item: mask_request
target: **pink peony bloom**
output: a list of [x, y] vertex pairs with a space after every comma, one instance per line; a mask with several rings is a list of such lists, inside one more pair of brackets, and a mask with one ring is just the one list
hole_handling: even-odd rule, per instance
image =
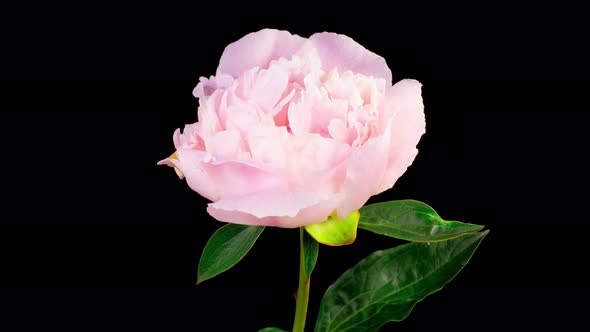
[[215, 218], [224, 222], [252, 225], [263, 225], [292, 228], [321, 222], [335, 212], [340, 219], [361, 208], [370, 197], [391, 188], [413, 161], [417, 153], [416, 146], [425, 129], [420, 83], [414, 80], [403, 80], [392, 86], [392, 74], [383, 58], [369, 51], [347, 36], [331, 33], [317, 33], [307, 39], [282, 31], [266, 29], [245, 36], [224, 49], [215, 77], [201, 78], [193, 93], [199, 100], [198, 121], [174, 133], [175, 154], [159, 163], [174, 166], [180, 178], [185, 177], [190, 188], [212, 201], [207, 210]]

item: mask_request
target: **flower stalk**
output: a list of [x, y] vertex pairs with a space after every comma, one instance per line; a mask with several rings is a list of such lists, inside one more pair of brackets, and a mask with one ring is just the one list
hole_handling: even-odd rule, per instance
[[310, 285], [310, 278], [307, 278], [305, 271], [304, 256], [304, 233], [305, 231], [303, 227], [300, 227], [300, 258], [299, 262], [300, 266], [299, 271], [299, 280], [297, 293], [296, 300], [296, 309], [294, 322], [293, 327], [293, 332], [303, 332], [305, 328], [305, 324], [306, 320], [308, 304]]

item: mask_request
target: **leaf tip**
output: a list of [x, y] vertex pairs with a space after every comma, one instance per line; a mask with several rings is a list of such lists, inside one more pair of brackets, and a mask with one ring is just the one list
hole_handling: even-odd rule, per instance
[[198, 285], [207, 280], [211, 278], [210, 277], [206, 277], [205, 275], [205, 278], [202, 274], [198, 273], [197, 275], [197, 279], [195, 284]]

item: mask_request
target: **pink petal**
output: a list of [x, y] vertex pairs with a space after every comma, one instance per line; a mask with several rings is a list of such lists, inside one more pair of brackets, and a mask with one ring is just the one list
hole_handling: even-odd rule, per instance
[[302, 226], [323, 221], [333, 211], [340, 195], [325, 195], [308, 192], [294, 192], [270, 191], [262, 192], [235, 198], [226, 198], [216, 202], [210, 203], [207, 210], [211, 216], [221, 221], [240, 224], [253, 225], [261, 225], [291, 228]]
[[306, 103], [306, 99], [303, 94], [298, 101], [293, 102], [289, 104], [287, 114], [288, 121], [290, 129], [293, 134], [300, 134], [309, 132], [311, 124], [311, 109]]
[[291, 174], [308, 175], [321, 172], [325, 170], [331, 170], [346, 159], [349, 155], [351, 150], [349, 145], [344, 143], [339, 142], [330, 138], [325, 138], [317, 134], [307, 134], [303, 134], [293, 135], [288, 142], [286, 152], [289, 159], [288, 166]]
[[261, 118], [263, 114], [259, 112], [256, 106], [249, 103], [245, 101], [238, 101], [236, 100], [233, 105], [229, 106], [226, 111], [226, 119], [224, 124], [227, 129], [233, 129], [238, 130], [244, 134], [248, 132], [251, 127], [259, 124], [262, 120]]
[[256, 103], [265, 113], [270, 113], [283, 95], [287, 87], [289, 77], [287, 72], [282, 68], [278, 66], [272, 66], [271, 68], [258, 71], [248, 71], [241, 79], [240, 83], [236, 92], [238, 96], [244, 100]]
[[276, 60], [282, 57], [289, 58], [296, 52], [297, 52], [306, 39], [296, 35], [293, 35], [286, 31], [282, 31], [271, 29], [264, 29], [257, 32], [251, 33], [226, 47], [221, 57], [217, 71], [217, 75], [223, 73], [238, 77], [245, 71], [254, 67], [267, 68], [272, 60]]
[[204, 77], [200, 77], [199, 82], [193, 90], [193, 95], [197, 98], [203, 99], [210, 96], [215, 90], [227, 88], [231, 86], [233, 82], [233, 77], [223, 74], [218, 76], [212, 76], [209, 78]]
[[347, 194], [339, 206], [337, 212], [339, 218], [343, 218], [362, 207], [372, 195], [377, 193], [386, 170], [388, 159], [388, 151], [390, 148], [391, 136], [390, 123], [387, 127], [385, 132], [382, 136], [378, 136], [371, 139], [352, 153], [350, 158], [345, 181], [342, 191]]
[[230, 161], [214, 163], [211, 155], [207, 152], [190, 149], [181, 149], [177, 150], [178, 158], [177, 167], [184, 173], [188, 185], [195, 191], [204, 197], [212, 201], [216, 201], [223, 197], [232, 197], [245, 195], [255, 192], [273, 190], [287, 190], [286, 186], [287, 182], [283, 176], [270, 173], [262, 169], [252, 165], [235, 161]]
[[425, 132], [425, 123], [424, 108], [421, 95], [421, 84], [415, 80], [405, 79], [395, 84], [387, 93], [385, 107], [393, 113], [391, 132], [391, 144], [388, 163], [387, 170], [378, 192], [384, 191], [392, 187], [397, 180], [406, 170], [412, 163], [416, 156], [418, 151], [416, 147], [421, 137]]
[[323, 32], [312, 35], [309, 39], [311, 43], [317, 50], [322, 62], [322, 69], [329, 71], [336, 67], [341, 71], [351, 70], [353, 72], [385, 79], [390, 86], [392, 79], [392, 74], [386, 63], [385, 59], [378, 55], [368, 50], [347, 36], [334, 33]]
[[248, 128], [247, 139], [248, 144], [252, 157], [252, 159], [271, 169], [284, 169], [287, 165], [287, 154], [285, 150], [285, 143], [288, 139], [288, 133], [286, 127], [274, 127], [257, 124]]
[[241, 138], [240, 133], [236, 130], [226, 130], [215, 133], [205, 144], [207, 151], [212, 154], [219, 158], [228, 159], [237, 159], [240, 151], [241, 145]]
[[340, 193], [346, 178], [347, 164], [347, 160], [343, 160], [331, 168], [320, 171], [316, 171], [305, 175], [291, 178], [290, 184], [290, 188], [293, 188], [297, 190], [304, 191], [327, 193]]

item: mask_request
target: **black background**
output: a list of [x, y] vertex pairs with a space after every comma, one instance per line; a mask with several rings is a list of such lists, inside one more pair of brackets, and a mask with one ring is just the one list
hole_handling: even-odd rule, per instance
[[[343, 2], [330, 10], [286, 3], [246, 10], [229, 4], [195, 3], [192, 8], [171, 5], [111, 6], [34, 5], [3, 10], [1, 93], [2, 215], [0, 226], [0, 327], [3, 331], [60, 330], [254, 331], [267, 325], [290, 329], [297, 281], [298, 231], [285, 229], [267, 229], [247, 257], [229, 272], [195, 287], [197, 260], [209, 236], [221, 225], [205, 213], [206, 200], [195, 194], [166, 167], [157, 167], [155, 163], [173, 151], [172, 134], [175, 129], [196, 120], [197, 101], [191, 93], [199, 77], [213, 74], [224, 46], [247, 33], [267, 27], [285, 29], [305, 37], [324, 30], [346, 34], [387, 60], [395, 79], [412, 78], [422, 81], [427, 127], [417, 159], [392, 190], [372, 198], [371, 202], [408, 198], [428, 202], [445, 218], [487, 225], [491, 232], [467, 267], [452, 283], [420, 304], [405, 322], [388, 324], [383, 330], [422, 331], [432, 328], [461, 331], [553, 327], [569, 330], [584, 322], [590, 288], [587, 284], [587, 180], [588, 76], [585, 27], [579, 9], [446, 7], [447, 11], [370, 6], [361, 9]], [[399, 243], [361, 231], [355, 245], [338, 248], [322, 247], [312, 283], [309, 323], [314, 321], [323, 290], [350, 266], [371, 252]]]

